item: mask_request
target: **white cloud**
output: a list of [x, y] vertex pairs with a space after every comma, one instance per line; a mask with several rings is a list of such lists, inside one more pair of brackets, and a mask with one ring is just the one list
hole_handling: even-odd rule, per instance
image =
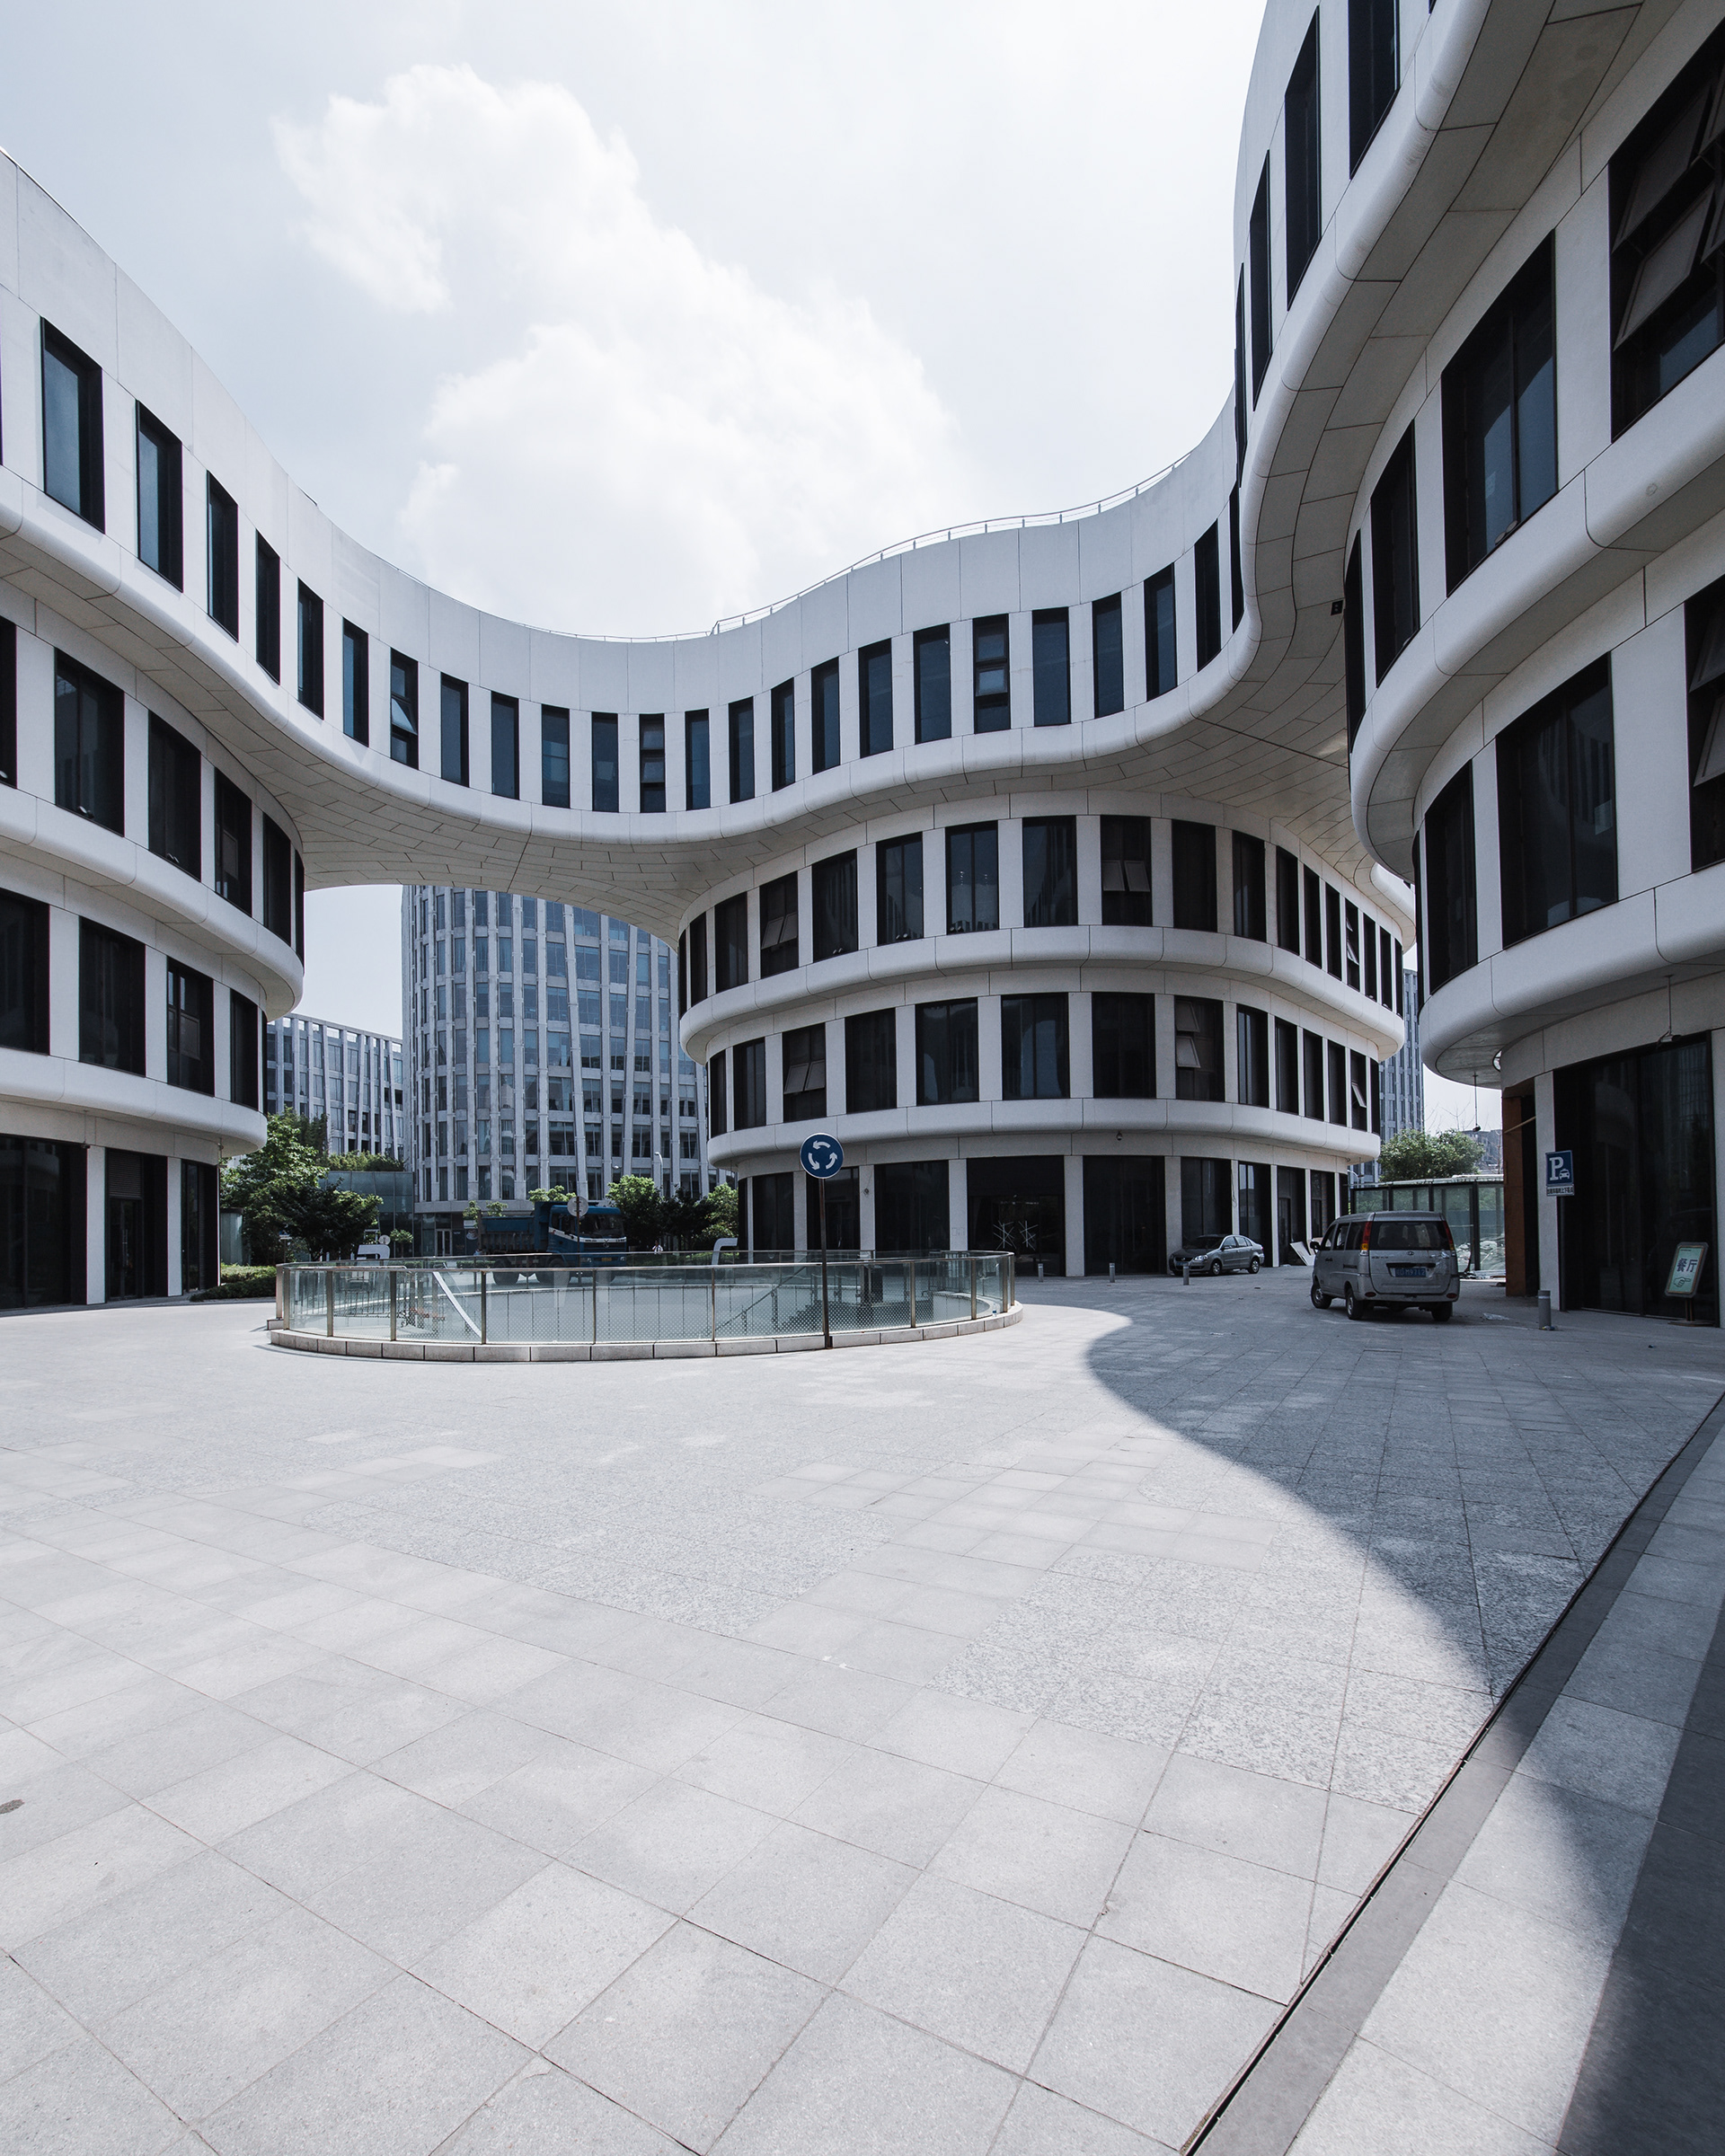
[[932, 525], [966, 494], [955, 429], [912, 352], [880, 327], [863, 301], [820, 289], [789, 297], [764, 291], [745, 269], [713, 259], [652, 212], [622, 137], [602, 137], [576, 98], [555, 83], [492, 86], [468, 67], [423, 66], [389, 80], [378, 103], [332, 97], [316, 127], [276, 126], [278, 155], [309, 210], [305, 234], [314, 249], [385, 311], [456, 319], [472, 363], [441, 382], [425, 420], [423, 461], [400, 518], [405, 547], [432, 582], [500, 610], [555, 625], [629, 633], [703, 626], [713, 616], [781, 596], [875, 546]]

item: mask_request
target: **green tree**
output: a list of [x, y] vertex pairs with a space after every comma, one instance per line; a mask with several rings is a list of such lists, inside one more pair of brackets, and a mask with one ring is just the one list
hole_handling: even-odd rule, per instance
[[703, 1247], [709, 1248], [721, 1236], [736, 1236], [739, 1233], [739, 1195], [736, 1184], [722, 1182], [703, 1200], [698, 1238]]
[[611, 1202], [616, 1205], [623, 1215], [629, 1250], [651, 1250], [660, 1238], [664, 1223], [665, 1203], [657, 1183], [651, 1178], [633, 1175], [614, 1180], [607, 1193]]
[[1477, 1171], [1482, 1149], [1470, 1135], [1460, 1131], [1433, 1134], [1421, 1130], [1406, 1129], [1384, 1141], [1379, 1161], [1379, 1181], [1408, 1181], [1427, 1180], [1468, 1174]]
[[315, 1140], [322, 1127], [290, 1114], [268, 1118], [264, 1145], [225, 1167], [222, 1178], [222, 1203], [226, 1209], [239, 1212], [247, 1245], [254, 1263], [274, 1263], [280, 1257], [282, 1235], [313, 1257], [348, 1258], [368, 1233], [381, 1209], [377, 1197], [332, 1188], [325, 1180], [326, 1159]]

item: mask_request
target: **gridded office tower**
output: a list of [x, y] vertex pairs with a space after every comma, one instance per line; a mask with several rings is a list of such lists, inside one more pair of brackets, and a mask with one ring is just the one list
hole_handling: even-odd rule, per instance
[[265, 1029], [263, 1089], [265, 1115], [294, 1112], [305, 1120], [324, 1122], [326, 1151], [332, 1156], [366, 1153], [402, 1159], [406, 1144], [402, 1040], [373, 1032], [342, 1027], [297, 1012], [268, 1022]]
[[1383, 1135], [1386, 1140], [1404, 1130], [1424, 1129], [1424, 1067], [1420, 1056], [1420, 1033], [1416, 973], [1408, 968], [1403, 979], [1403, 1005], [1406, 1012], [1407, 1038], [1402, 1047], [1384, 1064], [1382, 1074], [1383, 1100], [1382, 1105]]
[[631, 924], [571, 904], [480, 889], [416, 885], [402, 892], [403, 1011], [407, 1021], [408, 1137], [417, 1208], [440, 1229], [452, 1229], [468, 1202], [522, 1204], [535, 1187], [562, 1187], [597, 1199], [624, 1175], [650, 1177], [665, 1194], [701, 1195], [711, 1187], [705, 1160], [704, 1077], [674, 1039], [670, 947]]

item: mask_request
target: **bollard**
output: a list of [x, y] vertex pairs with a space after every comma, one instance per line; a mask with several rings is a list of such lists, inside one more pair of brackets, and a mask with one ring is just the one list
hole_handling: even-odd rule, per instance
[[1045, 1278], [1044, 1261], [1039, 1260], [1037, 1269], [1037, 1276], [1039, 1282]]
[[1554, 1330], [1552, 1321], [1552, 1304], [1551, 1291], [1543, 1289], [1538, 1294], [1538, 1330], [1548, 1331]]
[[1190, 1284], [1190, 1259], [1184, 1259], [1182, 1263], [1182, 1276], [1183, 1285], [1189, 1287]]
[[1110, 1260], [1109, 1266], [1109, 1281], [1110, 1286], [1116, 1285], [1116, 1261]]

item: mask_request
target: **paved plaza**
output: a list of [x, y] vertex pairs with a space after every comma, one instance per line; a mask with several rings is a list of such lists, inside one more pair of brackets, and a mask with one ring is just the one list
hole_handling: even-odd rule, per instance
[[[1260, 2052], [1271, 2074], [1283, 2016], [1615, 1535], [1725, 1390], [1719, 1334], [1620, 1318], [1567, 1315], [1551, 1336], [1492, 1290], [1469, 1288], [1455, 1323], [1356, 1324], [1311, 1310], [1296, 1272], [1207, 1282], [1032, 1283], [1022, 1324], [986, 1337], [814, 1356], [579, 1366], [376, 1365], [270, 1349], [257, 1305], [121, 1309], [0, 1321], [0, 2147], [38, 2156], [544, 2152], [743, 2156], [1118, 2156], [1185, 2144]], [[1434, 2145], [1385, 2131], [1395, 2089], [1346, 2110], [1342, 2084], [1298, 2145], [1329, 2152]], [[1573, 1845], [1622, 1929], [1623, 1857], [1604, 1830]], [[1476, 2084], [1461, 2092], [1499, 2136], [1451, 2147], [1549, 2147], [1542, 2122], [1505, 2120]], [[1612, 1957], [1604, 1951], [1568, 1977], [1579, 2063]], [[1418, 2069], [1446, 2092], [1454, 2062], [1429, 2046]], [[1439, 1959], [1426, 2011], [1447, 2012]]]

